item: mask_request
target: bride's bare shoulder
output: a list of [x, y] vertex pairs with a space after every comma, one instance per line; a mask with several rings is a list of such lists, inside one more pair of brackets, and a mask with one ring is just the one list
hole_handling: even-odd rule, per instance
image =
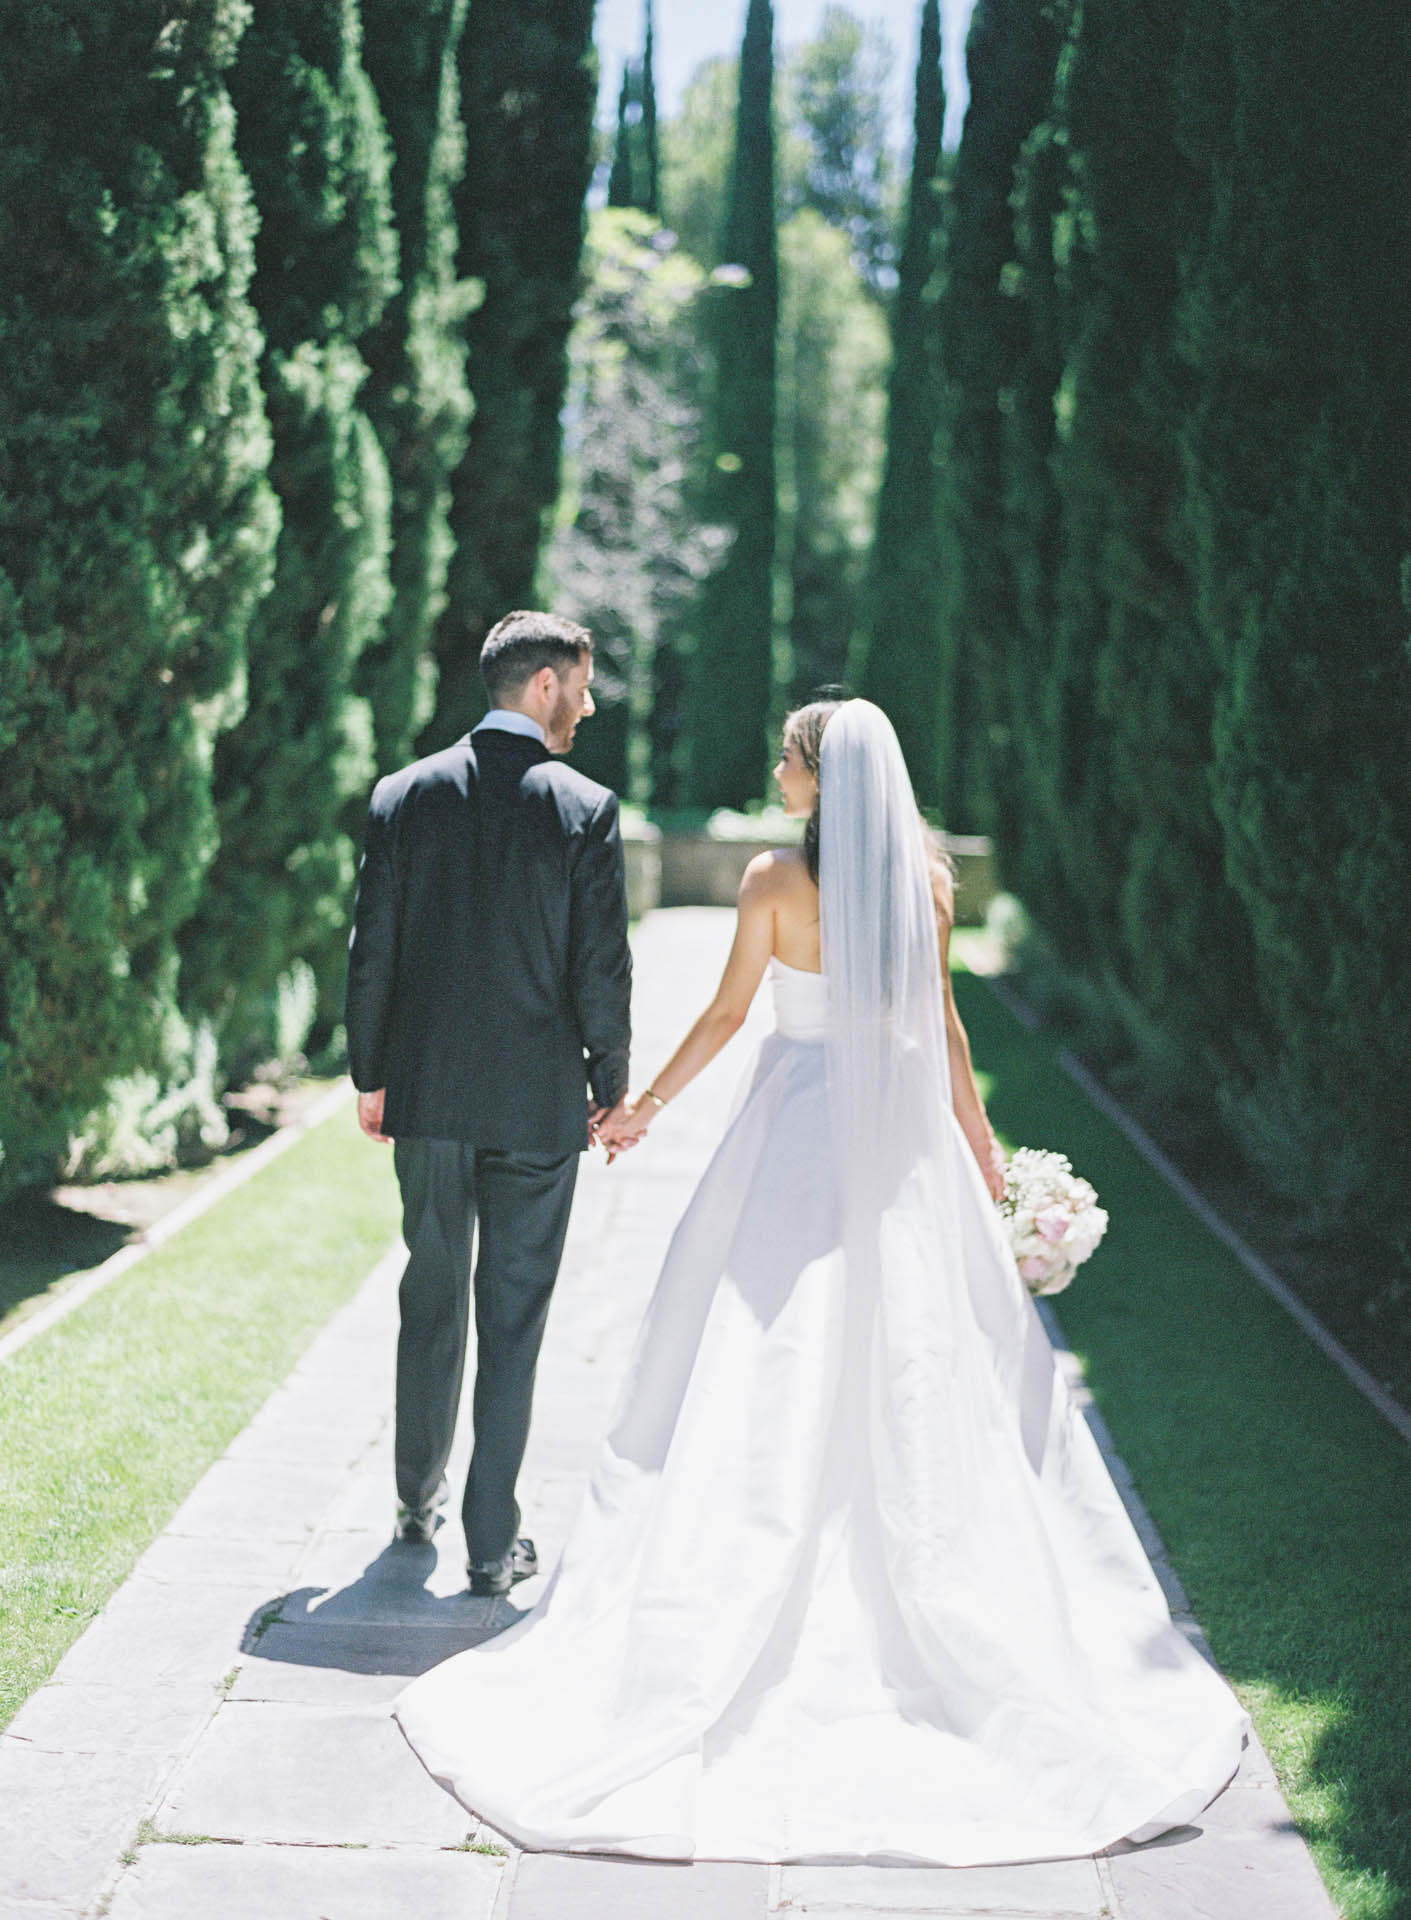
[[766, 893], [781, 898], [813, 886], [802, 851], [796, 847], [765, 849], [747, 864], [742, 882], [742, 892], [747, 888], [754, 893]]

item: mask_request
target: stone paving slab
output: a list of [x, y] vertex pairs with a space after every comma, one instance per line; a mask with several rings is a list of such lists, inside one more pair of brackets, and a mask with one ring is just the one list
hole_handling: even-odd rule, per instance
[[212, 1588], [224, 1586], [269, 1593], [288, 1577], [301, 1546], [298, 1542], [202, 1539], [197, 1552], [190, 1537], [167, 1532], [160, 1536], [140, 1559], [131, 1577], [151, 1586]]
[[[222, 1696], [207, 1680], [135, 1688], [106, 1679], [95, 1683], [63, 1681], [41, 1688], [21, 1709], [6, 1732], [5, 1741], [35, 1752], [86, 1756], [107, 1749], [169, 1756], [181, 1750], [194, 1728], [204, 1724], [214, 1713]], [[101, 1728], [101, 1748], [94, 1735]]]
[[[393, 1250], [193, 1494], [120, 1593], [0, 1739], [0, 1916], [95, 1917], [199, 1920], [381, 1920], [382, 1914], [469, 1920], [765, 1920], [766, 1915], [984, 1915], [997, 1920], [1329, 1920], [1334, 1913], [1257, 1742], [1248, 1746], [1238, 1778], [1191, 1827], [1140, 1848], [1120, 1847], [1095, 1860], [962, 1870], [847, 1867], [672, 1866], [577, 1856], [467, 1853], [471, 1817], [427, 1778], [388, 1714], [405, 1680], [511, 1622], [540, 1583], [524, 1583], [512, 1601], [472, 1601], [464, 1590], [464, 1546], [454, 1511], [430, 1548], [392, 1546], [391, 1397], [400, 1250]], [[651, 1143], [608, 1169], [597, 1155], [585, 1161], [544, 1352], [520, 1499], [548, 1567], [568, 1531], [668, 1238], [735, 1100], [752, 1036], [770, 1023], [762, 1004], [744, 1035], [654, 1127]], [[732, 928], [730, 914], [685, 909], [648, 920], [638, 942], [637, 1065], [643, 1074], [659, 1065], [713, 985]], [[1158, 1537], [1091, 1404], [1086, 1410], [1187, 1633], [1205, 1647]], [[222, 1836], [205, 1845], [152, 1844], [144, 1824]], [[459, 1488], [469, 1452], [464, 1421], [449, 1473]]]
[[303, 1464], [296, 1454], [290, 1459], [238, 1459], [227, 1456], [213, 1465], [171, 1522], [171, 1533], [195, 1540], [248, 1541], [264, 1546], [274, 1543], [306, 1544], [316, 1517], [345, 1480], [347, 1463]]
[[474, 1822], [418, 1765], [408, 1766], [405, 1739], [383, 1706], [325, 1708], [286, 1703], [227, 1702], [171, 1785], [154, 1819], [159, 1832], [325, 1847], [369, 1844], [441, 1848], [459, 1845]]
[[1285, 1920], [1289, 1916], [1335, 1916], [1336, 1911], [1304, 1841], [1293, 1825], [1276, 1782], [1245, 1781], [1243, 1770], [1237, 1780], [1188, 1827], [1135, 1848], [1124, 1842], [1109, 1851], [1105, 1862], [1120, 1920]]
[[760, 1920], [768, 1906], [769, 1868], [758, 1865], [723, 1863], [708, 1866], [662, 1865], [534, 1853], [520, 1858], [509, 1909], [515, 1920]]
[[828, 1867], [783, 1867], [779, 1873], [778, 1908], [783, 1913], [816, 1916], [848, 1916], [848, 1920], [866, 1920], [866, 1915], [1001, 1916], [1014, 1920], [1097, 1920], [1108, 1911], [1108, 1895], [1095, 1860], [1082, 1859], [954, 1869], [861, 1866], [844, 1869]]
[[83, 1749], [50, 1750], [33, 1747], [9, 1730], [0, 1740], [0, 1916], [35, 1911], [66, 1915], [88, 1913], [136, 1825], [135, 1809], [149, 1804], [160, 1792], [173, 1765], [171, 1755], [105, 1744], [99, 1749], [91, 1738]]
[[[178, 1686], [188, 1683], [217, 1685], [233, 1665], [250, 1620], [267, 1602], [269, 1589], [265, 1583], [212, 1586], [155, 1581], [135, 1574], [67, 1655], [56, 1673], [60, 1682], [107, 1683], [128, 1690]], [[223, 1669], [211, 1658], [216, 1647], [227, 1650]]]
[[346, 1920], [490, 1920], [506, 1866], [504, 1859], [466, 1852], [441, 1852], [413, 1855], [397, 1850], [212, 1845], [202, 1846], [149, 1845], [120, 1886], [110, 1908], [111, 1920]]

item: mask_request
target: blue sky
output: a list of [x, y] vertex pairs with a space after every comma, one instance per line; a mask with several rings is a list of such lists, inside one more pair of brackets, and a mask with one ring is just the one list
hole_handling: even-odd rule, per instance
[[[706, 57], [736, 51], [743, 32], [747, 0], [655, 0], [655, 68], [659, 109], [665, 117], [674, 111], [691, 72]], [[843, 0], [860, 19], [882, 22], [896, 54], [890, 110], [893, 142], [904, 155], [909, 149], [914, 76], [921, 0]], [[596, 37], [602, 72], [601, 120], [612, 120], [624, 57], [640, 52], [643, 26], [643, 0], [597, 0]], [[963, 58], [964, 38], [973, 0], [942, 0], [943, 60], [947, 100], [946, 145], [958, 142], [966, 95]], [[816, 29], [826, 0], [774, 0], [776, 47], [793, 45], [809, 38]]]

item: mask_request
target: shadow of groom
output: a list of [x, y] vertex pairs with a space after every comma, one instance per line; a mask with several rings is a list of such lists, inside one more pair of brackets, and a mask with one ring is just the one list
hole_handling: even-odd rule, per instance
[[253, 1609], [241, 1637], [240, 1654], [260, 1660], [367, 1675], [417, 1676], [452, 1655], [495, 1636], [520, 1619], [524, 1609], [505, 1598], [479, 1599], [464, 1590], [450, 1595], [437, 1594], [427, 1585], [438, 1564], [435, 1546], [392, 1542], [382, 1548], [353, 1581], [337, 1589], [307, 1585], [276, 1596]]

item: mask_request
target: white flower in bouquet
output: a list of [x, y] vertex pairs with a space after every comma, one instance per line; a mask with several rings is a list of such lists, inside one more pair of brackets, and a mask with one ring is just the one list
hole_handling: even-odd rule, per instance
[[1096, 1204], [1097, 1194], [1090, 1183], [1074, 1174], [1070, 1160], [1062, 1153], [1026, 1148], [1015, 1151], [1006, 1168], [1004, 1199], [998, 1204], [1020, 1275], [1033, 1295], [1053, 1294], [1064, 1289], [1101, 1240], [1108, 1224], [1108, 1214]]

